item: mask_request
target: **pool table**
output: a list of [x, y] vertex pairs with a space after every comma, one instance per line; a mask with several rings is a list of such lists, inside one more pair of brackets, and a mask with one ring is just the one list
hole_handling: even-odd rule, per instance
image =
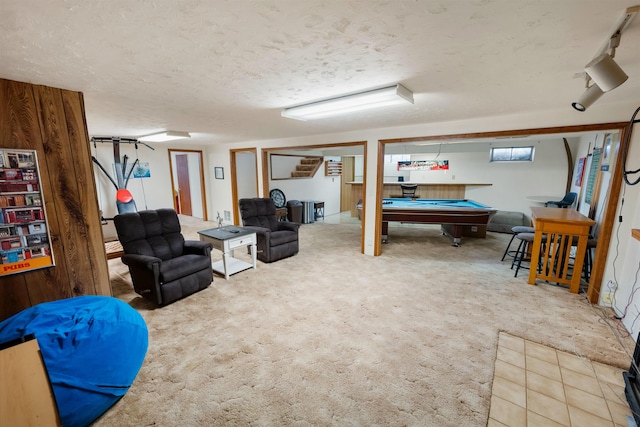
[[498, 211], [496, 209], [468, 199], [423, 199], [401, 198], [384, 198], [382, 209], [382, 239], [385, 243], [388, 238], [388, 223], [392, 221], [408, 223], [441, 224], [443, 233], [450, 235], [453, 239], [453, 246], [459, 246], [465, 229], [471, 226], [481, 227], [485, 230], [490, 218]]

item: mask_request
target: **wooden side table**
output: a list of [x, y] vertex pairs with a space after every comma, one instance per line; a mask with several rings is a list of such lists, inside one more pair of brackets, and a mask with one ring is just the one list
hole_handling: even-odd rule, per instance
[[[537, 279], [570, 285], [570, 292], [578, 294], [590, 228], [594, 225], [595, 221], [572, 209], [532, 207], [532, 219], [535, 229], [535, 234], [532, 251], [530, 271], [528, 283], [534, 285]], [[571, 275], [569, 275], [570, 260], [572, 247], [577, 241], [575, 256]], [[542, 235], [547, 237], [544, 251], [542, 247]], [[541, 267], [538, 272], [538, 262]]]
[[[216, 272], [223, 275], [227, 281], [230, 275], [250, 268], [257, 269], [257, 237], [255, 232], [243, 229], [242, 227], [230, 226], [225, 227], [216, 228], [200, 231], [198, 232], [201, 241], [210, 242], [214, 248], [223, 252], [223, 260], [212, 263], [212, 269]], [[252, 258], [252, 264], [234, 257], [234, 250], [243, 247], [249, 247]]]
[[288, 211], [286, 207], [281, 207], [283, 208], [276, 208], [276, 212], [275, 214], [278, 221], [285, 221], [287, 217], [287, 213]]

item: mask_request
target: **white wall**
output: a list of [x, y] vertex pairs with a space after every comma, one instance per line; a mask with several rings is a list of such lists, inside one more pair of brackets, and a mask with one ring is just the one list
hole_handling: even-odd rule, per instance
[[269, 158], [270, 164], [270, 177], [272, 180], [285, 179], [291, 179], [293, 171], [296, 171], [296, 167], [305, 156], [305, 154], [296, 155], [270, 154]]
[[[617, 155], [617, 144], [612, 147], [607, 158], [600, 161], [601, 165], [609, 165], [609, 171], [599, 171], [601, 181], [599, 194], [588, 204], [587, 197], [587, 189], [590, 183], [589, 172], [592, 166], [593, 152], [595, 148], [603, 148], [603, 144], [605, 139], [605, 133], [593, 133], [593, 134], [581, 137], [574, 153], [575, 161], [571, 191], [578, 194], [578, 211], [584, 215], [592, 217], [598, 223], [592, 229], [592, 235], [597, 236], [603, 213], [608, 202], [607, 195], [612, 172], [616, 166], [614, 162]], [[585, 158], [582, 182], [581, 186], [576, 185], [576, 181], [579, 167], [578, 163], [581, 158]], [[617, 132], [613, 136], [613, 141], [618, 141], [619, 136]]]
[[[620, 201], [617, 208], [617, 214], [618, 220], [614, 225], [610, 247], [601, 290], [601, 299], [607, 292], [611, 292], [613, 296], [613, 308], [635, 340], [640, 329], [640, 293], [636, 291], [640, 286], [640, 278], [638, 273], [640, 269], [640, 241], [631, 237], [631, 229], [640, 229], [640, 185], [630, 185], [623, 183]], [[628, 170], [636, 170], [640, 168], [640, 129], [636, 123], [630, 146], [627, 165], [618, 165]], [[640, 174], [628, 175], [631, 182], [638, 179]]]
[[[384, 164], [385, 182], [396, 182], [398, 176], [405, 176], [405, 181], [414, 183], [487, 184], [486, 186], [468, 186], [465, 197], [501, 210], [522, 212], [529, 217], [531, 205], [541, 204], [528, 198], [544, 196], [545, 200], [558, 200], [564, 196], [566, 187], [568, 163], [562, 138], [534, 142], [535, 152], [533, 162], [490, 162], [490, 148], [495, 147], [509, 147], [528, 146], [532, 144], [514, 141], [501, 144], [493, 144], [486, 142], [463, 143], [422, 146], [415, 146], [411, 148], [414, 152], [410, 156], [410, 160], [449, 160], [449, 170], [397, 172], [397, 161]], [[362, 176], [362, 162], [356, 162], [355, 176]]]
[[[207, 150], [203, 147], [180, 145], [152, 144], [153, 150], [141, 144], [138, 147], [137, 154], [134, 144], [120, 143], [120, 157], [122, 161], [125, 155], [129, 156], [128, 163], [132, 164], [137, 155], [140, 162], [149, 162], [150, 178], [130, 178], [127, 188], [134, 198], [138, 210], [173, 207], [173, 196], [171, 192], [171, 182], [168, 149], [196, 149]], [[117, 215], [116, 198], [116, 189], [100, 169], [94, 164], [94, 172], [98, 196], [98, 202], [104, 218], [112, 218]], [[113, 143], [96, 143], [95, 148], [92, 146], [92, 153], [115, 180]], [[108, 221], [103, 227], [104, 238], [112, 238], [116, 236], [112, 221]], [[205, 179], [209, 173], [205, 165]]]
[[252, 152], [242, 151], [240, 152], [236, 152], [236, 175], [238, 199], [245, 198], [251, 198], [256, 197], [258, 193], [256, 185], [256, 155]]
[[[287, 200], [297, 200], [302, 201], [307, 200], [322, 201], [325, 205], [325, 216], [339, 213], [340, 209], [340, 196], [341, 176], [335, 176], [329, 177], [324, 175], [324, 163], [317, 172], [314, 177], [303, 179], [294, 179], [270, 180], [269, 184], [269, 188], [282, 190]], [[336, 156], [325, 156], [323, 161], [340, 161], [342, 157]], [[275, 156], [280, 158], [282, 156]]]
[[[207, 177], [207, 189], [209, 212], [231, 210], [232, 206], [230, 181], [226, 175], [224, 180], [211, 180], [214, 165], [229, 168], [229, 149], [255, 147], [259, 153], [263, 149], [278, 147], [283, 148], [310, 145], [335, 144], [352, 141], [366, 141], [367, 157], [367, 198], [372, 201], [376, 196], [376, 171], [378, 152], [378, 139], [409, 138], [420, 136], [441, 135], [567, 126], [584, 124], [626, 122], [636, 105], [621, 105], [600, 109], [597, 104], [584, 113], [578, 113], [569, 108], [524, 115], [511, 115], [442, 123], [426, 123], [422, 125], [366, 130], [344, 133], [317, 135], [307, 137], [256, 141], [246, 141], [242, 143], [209, 146], [205, 163], [205, 173]], [[618, 309], [623, 309], [629, 296], [635, 288], [635, 274], [639, 263], [640, 243], [630, 237], [630, 227], [640, 228], [640, 196], [636, 187], [627, 187], [622, 215], [624, 219], [616, 228], [605, 272], [603, 292], [608, 284], [618, 284], [616, 298]], [[548, 164], [556, 164], [561, 167], [563, 178], [558, 180], [560, 187], [540, 188], [538, 193], [544, 195], [552, 191], [557, 194], [564, 194], [566, 156], [563, 152], [558, 158], [550, 157]], [[365, 254], [373, 255], [375, 226], [372, 220], [363, 224]], [[528, 177], [521, 167], [510, 171], [508, 164], [502, 171], [504, 176], [514, 175], [509, 178], [514, 184], [507, 184], [512, 188], [519, 188]], [[288, 199], [323, 199], [323, 195], [310, 194], [303, 188], [288, 188], [285, 192]], [[625, 316], [623, 322], [636, 333], [639, 321], [632, 327], [640, 302], [634, 302], [628, 311], [634, 314]], [[640, 131], [636, 130], [632, 143], [631, 159], [640, 159]], [[496, 196], [480, 193], [491, 189], [473, 190], [468, 196], [473, 199], [491, 199]], [[369, 202], [366, 207], [366, 218], [375, 218], [375, 205]], [[262, 162], [258, 162], [259, 192], [262, 197]], [[584, 147], [576, 149], [574, 155], [576, 159], [582, 155], [579, 150], [587, 151]], [[461, 180], [465, 172], [456, 170], [456, 180]], [[495, 200], [496, 207], [503, 209], [503, 200]], [[363, 158], [356, 156], [356, 167]], [[549, 173], [556, 175], [557, 171], [549, 169]], [[152, 179], [156, 167], [152, 164]], [[493, 185], [490, 189], [502, 188]], [[356, 174], [355, 180], [362, 179]], [[361, 242], [353, 242], [357, 247]], [[323, 176], [316, 179], [328, 179]]]

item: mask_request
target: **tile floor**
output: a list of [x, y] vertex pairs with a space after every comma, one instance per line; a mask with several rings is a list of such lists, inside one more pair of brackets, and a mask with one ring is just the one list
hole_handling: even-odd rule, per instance
[[629, 427], [627, 418], [631, 413], [624, 394], [624, 383], [621, 369], [598, 363], [517, 337], [504, 333], [500, 333], [496, 360], [488, 427], [536, 427], [540, 426], [597, 427]]

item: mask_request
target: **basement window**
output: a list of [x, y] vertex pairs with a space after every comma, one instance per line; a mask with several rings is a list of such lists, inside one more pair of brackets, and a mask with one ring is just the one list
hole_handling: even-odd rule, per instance
[[525, 161], [532, 162], [534, 154], [534, 146], [527, 146], [525, 147], [505, 147], [491, 148], [490, 159], [491, 162], [521, 162]]

